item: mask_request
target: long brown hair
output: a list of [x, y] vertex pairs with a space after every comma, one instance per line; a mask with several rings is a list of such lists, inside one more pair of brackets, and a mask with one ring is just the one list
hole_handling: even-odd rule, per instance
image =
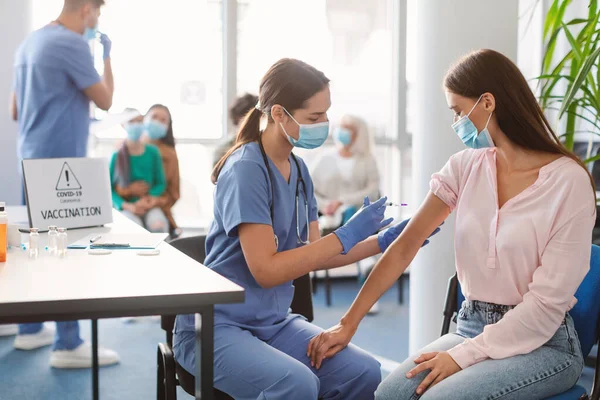
[[252, 142], [257, 141], [260, 135], [260, 121], [263, 114], [267, 115], [271, 123], [273, 121], [270, 112], [273, 105], [281, 105], [291, 114], [296, 110], [304, 107], [305, 102], [328, 85], [329, 79], [320, 71], [300, 60], [286, 58], [278, 61], [269, 69], [261, 81], [259, 91], [258, 104], [247, 113], [240, 127], [234, 144], [214, 167], [211, 178], [212, 182], [216, 184], [220, 172], [229, 156], [243, 145]]
[[489, 92], [494, 96], [496, 103], [495, 112], [500, 129], [513, 143], [525, 149], [563, 155], [570, 158], [579, 164], [589, 176], [595, 197], [595, 183], [585, 164], [572, 152], [565, 148], [551, 127], [522, 73], [512, 61], [501, 53], [488, 49], [480, 49], [465, 56], [448, 71], [444, 79], [444, 86], [450, 91], [460, 96], [477, 99], [484, 93]]

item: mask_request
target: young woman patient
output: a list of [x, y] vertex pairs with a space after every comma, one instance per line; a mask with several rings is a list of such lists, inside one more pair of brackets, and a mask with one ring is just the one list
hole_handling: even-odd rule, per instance
[[541, 399], [563, 392], [577, 383], [583, 367], [583, 359], [577, 335], [569, 311], [577, 301], [573, 296], [589, 268], [592, 229], [595, 221], [595, 189], [588, 171], [579, 159], [564, 148], [552, 130], [522, 74], [508, 58], [492, 50], [480, 50], [467, 55], [449, 70], [444, 81], [445, 93], [449, 108], [454, 112], [454, 130], [469, 149], [452, 156], [441, 171], [433, 175], [428, 196], [404, 231], [381, 258], [352, 306], [337, 325], [315, 337], [309, 344], [308, 351], [317, 368], [327, 364], [327, 359], [346, 346], [369, 308], [396, 280], [413, 259], [427, 235], [454, 211], [456, 215], [455, 248], [457, 273], [465, 299], [459, 312], [457, 332], [443, 336], [407, 359], [377, 388], [376, 399]]

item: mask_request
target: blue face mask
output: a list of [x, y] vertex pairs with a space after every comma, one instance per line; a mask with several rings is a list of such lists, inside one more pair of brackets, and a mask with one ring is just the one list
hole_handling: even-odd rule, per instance
[[128, 139], [134, 142], [135, 142], [139, 141], [140, 137], [141, 137], [144, 131], [144, 126], [143, 124], [138, 122], [139, 123], [130, 123], [125, 125], [124, 127], [127, 133], [127, 135]]
[[84, 39], [88, 41], [93, 40], [96, 38], [97, 32], [97, 27], [91, 28], [86, 27], [83, 35]]
[[469, 116], [482, 98], [481, 96], [468, 114], [452, 124], [452, 127], [466, 146], [474, 149], [478, 149], [491, 147], [495, 147], [494, 143], [487, 128], [492, 115], [491, 113], [483, 130], [479, 132], [469, 117]]
[[145, 128], [149, 138], [152, 140], [156, 140], [161, 139], [166, 136], [168, 128], [167, 126], [159, 122], [153, 120], [149, 120], [145, 122]]
[[347, 146], [351, 144], [352, 140], [352, 134], [348, 129], [344, 128], [337, 128], [334, 134], [334, 137], [337, 142], [344, 146]]
[[329, 134], [329, 121], [312, 124], [301, 124], [297, 122], [285, 108], [282, 109], [299, 125], [299, 138], [295, 139], [289, 135], [281, 123], [280, 124], [290, 143], [295, 147], [307, 149], [314, 149], [320, 147], [326, 140]]

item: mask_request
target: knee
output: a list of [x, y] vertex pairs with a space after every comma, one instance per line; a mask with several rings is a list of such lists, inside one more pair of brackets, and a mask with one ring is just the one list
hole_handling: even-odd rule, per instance
[[412, 397], [415, 393], [416, 386], [405, 377], [395, 373], [396, 371], [389, 376], [380, 384], [376, 390], [375, 395], [375, 400], [389, 400], [412, 399]]
[[381, 382], [381, 368], [379, 362], [369, 355], [365, 355], [355, 362], [356, 368], [356, 377], [362, 388], [361, 392], [364, 395], [359, 398], [372, 398], [373, 395]]
[[317, 399], [319, 394], [320, 386], [319, 378], [309, 369], [302, 365], [305, 368], [300, 368], [287, 371], [284, 377], [269, 389], [275, 393], [283, 395], [281, 398], [292, 399]]

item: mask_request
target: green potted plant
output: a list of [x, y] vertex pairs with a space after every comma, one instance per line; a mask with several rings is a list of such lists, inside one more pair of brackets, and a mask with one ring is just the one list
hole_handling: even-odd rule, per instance
[[[565, 122], [564, 132], [558, 132], [566, 147], [572, 151], [577, 125], [586, 126], [585, 132], [600, 136], [600, 70], [599, 66], [600, 50], [600, 26], [597, 0], [589, 0], [587, 17], [565, 20], [566, 11], [572, 0], [554, 0], [547, 13], [544, 23], [544, 38], [545, 46], [540, 77], [536, 78], [540, 85], [539, 99], [541, 107], [545, 110], [554, 110], [558, 112], [558, 119]], [[562, 36], [569, 42], [569, 50], [564, 54], [557, 54], [557, 40]], [[600, 155], [592, 155], [583, 161], [587, 163], [600, 159]]]

